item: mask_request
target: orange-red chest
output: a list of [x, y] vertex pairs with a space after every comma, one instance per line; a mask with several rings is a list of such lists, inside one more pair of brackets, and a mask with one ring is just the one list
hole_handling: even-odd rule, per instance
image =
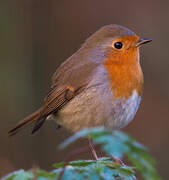
[[133, 91], [136, 91], [140, 97], [142, 95], [143, 81], [143, 75], [139, 61], [139, 50], [135, 49], [134, 50], [130, 49], [133, 51], [127, 53], [110, 55], [107, 58], [104, 63], [104, 66], [108, 74], [108, 78], [110, 82], [112, 89], [112, 90], [114, 94], [114, 98], [120, 98], [127, 99], [132, 95]]

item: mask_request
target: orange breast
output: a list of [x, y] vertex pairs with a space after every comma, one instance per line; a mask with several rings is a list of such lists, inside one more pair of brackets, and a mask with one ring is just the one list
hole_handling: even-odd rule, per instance
[[108, 73], [110, 82], [111, 84], [113, 93], [115, 98], [122, 98], [126, 99], [130, 97], [135, 89], [140, 96], [142, 95], [143, 79], [143, 74], [140, 66], [139, 59], [139, 49], [135, 48], [131, 48], [130, 50], [121, 53], [117, 53], [111, 54], [112, 53], [107, 54], [107, 58], [104, 63], [104, 65]]

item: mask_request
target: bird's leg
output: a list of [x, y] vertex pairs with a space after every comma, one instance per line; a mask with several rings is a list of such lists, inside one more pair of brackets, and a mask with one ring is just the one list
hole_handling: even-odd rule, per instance
[[97, 159], [98, 161], [98, 155], [97, 157], [96, 151], [92, 142], [90, 138], [88, 138], [89, 143], [89, 147], [96, 161]]
[[118, 164], [122, 166], [126, 166], [125, 165], [123, 162], [123, 161], [116, 157], [113, 157], [113, 161], [114, 160], [116, 164]]

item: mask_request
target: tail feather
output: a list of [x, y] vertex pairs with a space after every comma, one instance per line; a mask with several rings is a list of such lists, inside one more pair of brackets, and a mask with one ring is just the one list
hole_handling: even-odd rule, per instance
[[29, 125], [39, 120], [40, 118], [41, 120], [41, 109], [40, 109], [36, 111], [27, 117], [22, 120], [12, 129], [8, 132], [9, 136], [12, 136], [19, 132], [20, 130]]
[[42, 118], [37, 120], [32, 131], [32, 135], [33, 134], [40, 129], [44, 122], [45, 122], [45, 118], [44, 117]]

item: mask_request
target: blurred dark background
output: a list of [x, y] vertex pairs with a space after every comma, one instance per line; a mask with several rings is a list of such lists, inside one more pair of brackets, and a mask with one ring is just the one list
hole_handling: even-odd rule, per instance
[[[52, 122], [47, 122], [43, 128], [34, 135], [30, 135], [30, 128], [18, 135], [12, 138], [8, 138], [7, 133], [19, 120], [35, 110], [41, 105], [44, 97], [49, 90], [50, 78], [57, 66], [78, 49], [85, 39], [103, 25], [115, 23], [123, 25], [131, 29], [142, 37], [148, 37], [153, 39], [152, 43], [144, 46], [141, 50], [141, 62], [145, 77], [144, 95], [141, 107], [134, 120], [124, 131], [129, 133], [149, 148], [152, 155], [157, 159], [158, 169], [164, 179], [168, 179], [169, 174], [168, 170], [169, 162], [169, 98], [169, 26], [168, 22], [169, 16], [169, 1], [147, 0], [138, 1], [132, 0], [128, 1], [120, 0], [117, 1], [113, 0], [101, 1], [95, 0], [75, 1], [61, 0], [0, 0], [0, 7], [0, 93], [1, 97], [0, 104], [1, 125], [0, 126], [0, 177], [14, 170], [22, 168], [29, 169], [35, 164], [45, 169], [51, 169], [53, 162], [62, 160], [68, 152], [81, 144], [77, 144], [64, 151], [60, 151], [56, 148], [60, 142], [70, 135], [67, 131], [63, 129], [56, 131], [56, 125]], [[86, 158], [90, 158], [90, 155], [86, 154]]]

